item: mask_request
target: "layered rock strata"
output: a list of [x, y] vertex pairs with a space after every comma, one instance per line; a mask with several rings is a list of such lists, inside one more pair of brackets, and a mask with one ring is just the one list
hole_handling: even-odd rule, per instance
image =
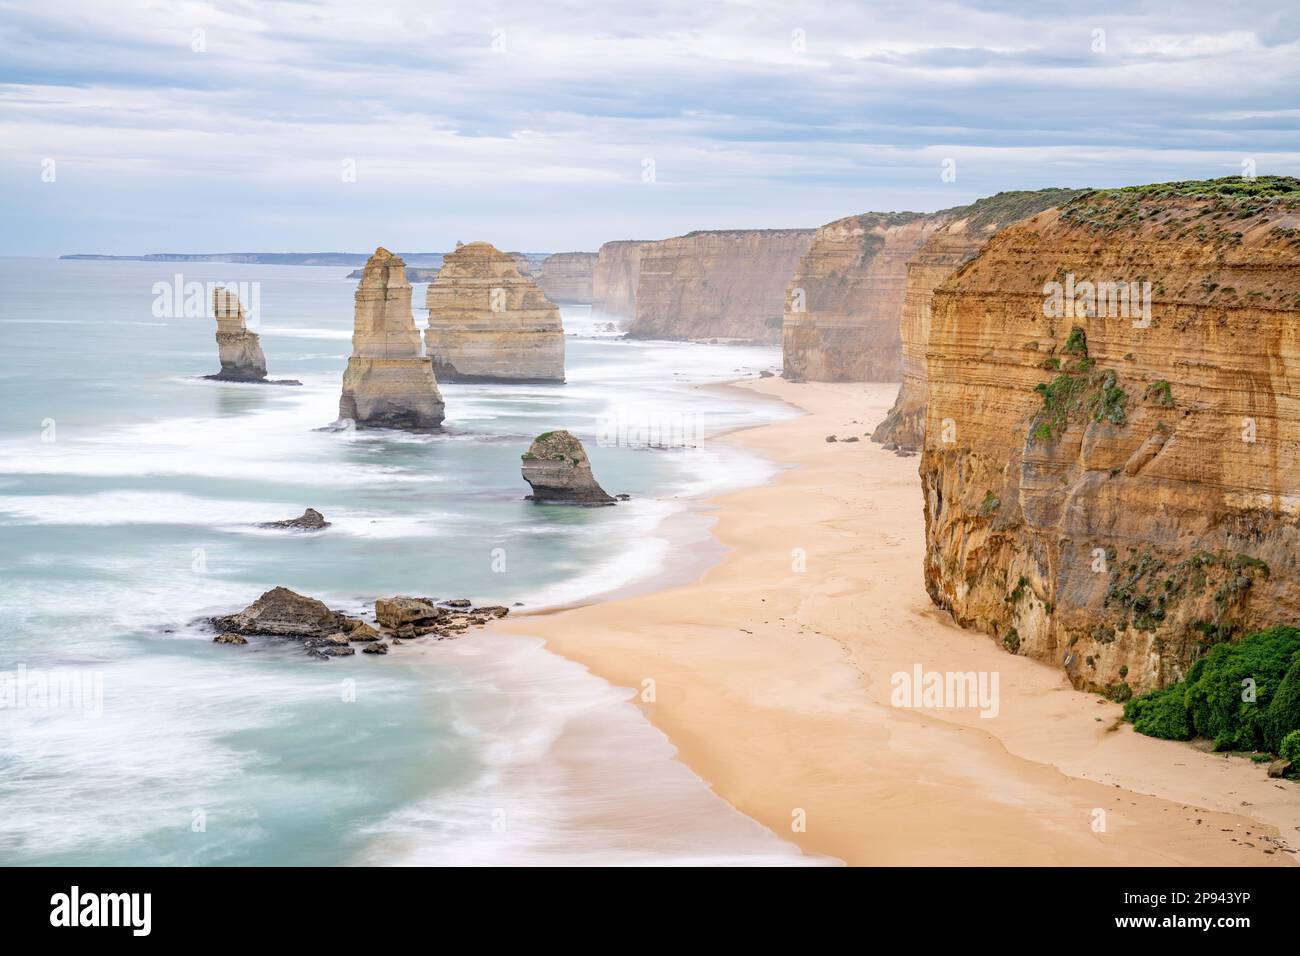
[[245, 311], [235, 292], [227, 287], [213, 288], [213, 313], [217, 324], [216, 337], [221, 368], [219, 373], [206, 377], [213, 380], [243, 382], [263, 382], [267, 375], [266, 360], [257, 334], [247, 329]]
[[[527, 254], [519, 252], [508, 252], [507, 254], [513, 261], [519, 274], [524, 277], [534, 278], [540, 266], [535, 265], [534, 260]], [[459, 243], [457, 249], [461, 247]]]
[[848, 217], [822, 226], [789, 282], [783, 313], [783, 375], [797, 381], [898, 381], [901, 375], [901, 342], [899, 325], [907, 282], [908, 263], [934, 231], [950, 220], [946, 212], [927, 214], [911, 212], [869, 213]]
[[[872, 436], [873, 441], [889, 444], [908, 451], [917, 451], [921, 448], [925, 414], [926, 354], [929, 337], [931, 306], [934, 290], [963, 264], [975, 256], [984, 243], [1005, 226], [1066, 202], [1078, 195], [1080, 190], [1046, 189], [1002, 193], [939, 214], [941, 223], [906, 264], [906, 284], [899, 325], [902, 385], [894, 406]], [[886, 314], [881, 320], [888, 326], [890, 319]]]
[[1300, 618], [1300, 179], [1260, 177], [1092, 192], [999, 232], [934, 293], [927, 365], [927, 409], [921, 469], [926, 527], [925, 583], [931, 598], [963, 625], [986, 631], [1011, 651], [1062, 666], [1075, 687], [1104, 691], [1117, 699], [1180, 679], [1207, 647], [1269, 624]]
[[534, 281], [520, 275], [511, 256], [483, 241], [461, 245], [455, 252], [448, 254], [436, 280], [428, 286], [426, 297], [430, 325], [425, 333], [426, 350], [438, 379], [447, 382], [563, 382], [565, 342], [560, 310], [545, 297]]
[[643, 244], [636, 294], [635, 318], [627, 330], [631, 337], [685, 340], [715, 339], [744, 342], [776, 343], [780, 341], [785, 290], [791, 276], [813, 240], [814, 229], [775, 229], [757, 230], [700, 231], [667, 240]]
[[532, 489], [531, 499], [540, 503], [557, 503], [591, 505], [612, 505], [616, 500], [604, 491], [594, 478], [588, 457], [580, 441], [568, 431], [558, 430], [540, 434], [532, 443], [529, 449], [522, 457], [522, 476]]
[[340, 419], [350, 419], [359, 427], [378, 427], [424, 430], [440, 427], [444, 417], [444, 403], [428, 359], [422, 354], [421, 339], [411, 312], [411, 288], [402, 259], [380, 247], [367, 263], [355, 295], [355, 323], [352, 354], [345, 371], [339, 409]]
[[636, 296], [639, 279], [642, 252], [647, 243], [640, 240], [622, 240], [604, 243], [599, 249], [593, 272], [592, 314], [624, 323], [633, 319], [636, 313]]
[[543, 293], [551, 302], [567, 304], [591, 304], [593, 300], [593, 279], [598, 253], [578, 252], [556, 253], [548, 257], [541, 264], [538, 283]]

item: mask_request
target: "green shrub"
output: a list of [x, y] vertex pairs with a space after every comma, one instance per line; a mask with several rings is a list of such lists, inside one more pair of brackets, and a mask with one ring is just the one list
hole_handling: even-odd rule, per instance
[[[1195, 680], [1189, 672], [1186, 700], [1195, 730], [1199, 735], [1213, 739], [1217, 750], [1262, 749], [1265, 745], [1264, 715], [1300, 646], [1300, 631], [1293, 627], [1277, 626], [1248, 636], [1237, 643], [1215, 645], [1207, 656], [1197, 663]], [[1243, 680], [1254, 680], [1255, 701], [1243, 701]]]
[[1146, 735], [1165, 739], [1186, 741], [1194, 737], [1194, 731], [1184, 699], [1186, 688], [1181, 682], [1127, 701], [1124, 706], [1124, 718], [1133, 723], [1135, 731]]
[[1300, 730], [1294, 730], [1287, 734], [1281, 741], [1278, 749], [1278, 753], [1281, 758], [1291, 761], [1294, 764], [1300, 764]]
[[[1188, 740], [1197, 735], [1213, 739], [1218, 750], [1266, 750], [1280, 753], [1283, 742], [1300, 728], [1300, 628], [1277, 626], [1247, 636], [1239, 642], [1219, 644], [1190, 668], [1184, 681], [1125, 702], [1124, 716], [1139, 733], [1166, 739]], [[1243, 680], [1254, 680], [1255, 701], [1243, 701]]]
[[1086, 357], [1088, 353], [1086, 333], [1080, 326], [1073, 326], [1062, 351], [1068, 354], [1076, 354]]
[[1300, 653], [1292, 657], [1290, 666], [1272, 698], [1265, 719], [1265, 742], [1269, 749], [1280, 754], [1283, 741], [1289, 736], [1300, 730]]

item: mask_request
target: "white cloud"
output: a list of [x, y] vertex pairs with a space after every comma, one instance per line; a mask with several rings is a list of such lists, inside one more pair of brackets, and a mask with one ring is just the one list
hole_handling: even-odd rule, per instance
[[[588, 2], [370, 3], [130, 2], [124, 5], [52, 1], [39, 7], [0, 2], [0, 196], [10, 214], [0, 252], [53, 254], [76, 251], [362, 248], [379, 239], [409, 248], [444, 248], [461, 235], [490, 235], [509, 248], [593, 248], [603, 240], [726, 226], [813, 225], [870, 208], [938, 208], [1004, 188], [1112, 183], [1230, 173], [1249, 154], [1264, 172], [1296, 172], [1300, 140], [1291, 121], [1300, 74], [1295, 13], [1282, 1], [1253, 5], [1248, 24], [1224, 31], [1222, 5], [1201, 1], [1171, 12], [1122, 4], [860, 3], [828, 3], [799, 11], [782, 2], [629, 4]], [[60, 164], [57, 186], [40, 182], [40, 163], [50, 157]], [[957, 157], [958, 183], [939, 183], [938, 163]], [[338, 172], [345, 157], [358, 162], [358, 182], [345, 185]], [[641, 182], [641, 162], [655, 159], [658, 182]], [[206, 224], [199, 234], [176, 235], [177, 222]], [[192, 51], [193, 30], [204, 30], [205, 52]], [[1106, 50], [1092, 50], [1095, 29], [1106, 30]]]

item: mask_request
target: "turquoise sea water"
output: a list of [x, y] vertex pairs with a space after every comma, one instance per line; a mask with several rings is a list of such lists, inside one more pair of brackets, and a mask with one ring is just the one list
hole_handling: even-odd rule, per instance
[[[671, 756], [672, 748], [615, 689], [526, 639], [487, 635], [314, 664], [293, 645], [216, 646], [194, 619], [239, 608], [273, 585], [285, 585], [355, 612], [378, 596], [402, 592], [537, 607], [608, 591], [663, 570], [673, 560], [662, 525], [695, 497], [765, 479], [769, 464], [699, 437], [791, 414], [785, 407], [702, 386], [779, 366], [779, 350], [622, 341], [584, 309], [566, 309], [568, 383], [562, 386], [445, 386], [446, 430], [434, 435], [316, 430], [333, 421], [351, 333], [353, 282], [331, 267], [10, 260], [0, 262], [0, 621], [0, 863], [217, 864], [700, 862], [800, 862], [797, 851], [724, 804]], [[213, 320], [159, 310], [155, 283], [171, 283], [182, 280], [257, 283], [257, 329], [274, 378], [300, 379], [301, 388], [204, 382], [217, 367]], [[603, 487], [633, 500], [605, 509], [539, 507], [525, 501], [518, 460], [534, 434], [563, 426], [583, 438]], [[255, 523], [294, 516], [310, 505], [334, 523], [318, 535], [262, 530]], [[60, 679], [82, 689], [80, 700], [43, 701], [32, 690]], [[645, 448], [646, 436], [687, 447]]]

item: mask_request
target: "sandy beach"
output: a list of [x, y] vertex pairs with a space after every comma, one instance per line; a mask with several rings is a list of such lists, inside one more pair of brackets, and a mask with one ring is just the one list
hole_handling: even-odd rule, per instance
[[[676, 745], [679, 757], [736, 808], [805, 849], [853, 864], [930, 865], [1286, 865], [1300, 860], [1300, 786], [1271, 779], [1250, 760], [1140, 736], [1120, 721], [1120, 706], [1070, 688], [1061, 671], [1008, 653], [984, 634], [961, 630], [930, 602], [922, 584], [923, 522], [916, 458], [899, 458], [866, 439], [892, 402], [896, 385], [803, 384], [767, 379], [736, 386], [785, 400], [807, 413], [799, 418], [731, 433], [720, 439], [759, 452], [784, 468], [770, 483], [708, 501], [713, 536], [727, 551], [694, 582], [552, 613], [514, 617], [498, 630], [544, 638], [548, 647], [616, 685], [636, 689], [636, 705]], [[982, 716], [979, 708], [904, 708], [891, 705], [892, 675], [925, 671], [997, 674], [997, 716]], [[861, 441], [827, 443], [827, 434]]]

